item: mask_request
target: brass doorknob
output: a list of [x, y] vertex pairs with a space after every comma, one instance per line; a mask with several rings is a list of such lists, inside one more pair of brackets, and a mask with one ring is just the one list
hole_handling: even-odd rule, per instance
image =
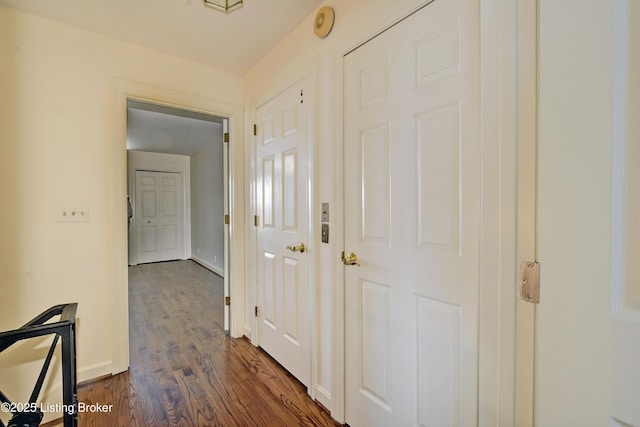
[[287, 249], [294, 252], [299, 252], [304, 253], [305, 251], [305, 247], [304, 243], [300, 243], [300, 244], [293, 246], [287, 246]]
[[341, 256], [342, 260], [345, 265], [353, 265], [360, 266], [357, 255], [354, 253], [346, 253], [343, 251]]

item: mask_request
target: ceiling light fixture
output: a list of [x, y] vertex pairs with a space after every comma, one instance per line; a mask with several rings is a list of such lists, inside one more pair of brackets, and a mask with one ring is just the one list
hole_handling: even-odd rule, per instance
[[243, 6], [243, 0], [204, 0], [205, 6], [213, 8], [226, 13], [229, 13]]

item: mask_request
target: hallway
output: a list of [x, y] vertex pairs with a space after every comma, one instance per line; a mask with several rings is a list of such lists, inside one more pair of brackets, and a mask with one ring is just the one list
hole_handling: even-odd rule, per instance
[[115, 376], [80, 386], [79, 402], [113, 405], [111, 413], [80, 413], [79, 426], [337, 426], [330, 416], [311, 400], [302, 385], [262, 350], [254, 347], [246, 339], [230, 339], [223, 331], [222, 278], [191, 261], [176, 261], [162, 263], [138, 265], [129, 268], [130, 346], [130, 371]]

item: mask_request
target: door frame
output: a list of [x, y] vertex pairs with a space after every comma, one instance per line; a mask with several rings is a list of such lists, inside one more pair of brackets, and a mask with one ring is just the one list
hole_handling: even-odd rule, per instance
[[[538, 213], [537, 175], [538, 139], [538, 76], [539, 0], [517, 0], [518, 9], [517, 18], [518, 49], [517, 64], [518, 85], [517, 116], [517, 177], [518, 183], [517, 194], [517, 264], [538, 259], [537, 247]], [[532, 427], [537, 423], [536, 416], [537, 371], [536, 366], [537, 351], [536, 344], [536, 335], [538, 306], [527, 302], [516, 296], [516, 335], [515, 426]]]
[[[289, 72], [287, 77], [280, 79], [278, 84], [273, 85], [266, 91], [256, 98], [248, 107], [247, 128], [253, 128], [252, 124], [257, 123], [257, 109], [291, 86], [302, 80], [306, 80], [306, 88], [305, 101], [307, 105], [308, 127], [307, 132], [308, 136], [307, 163], [308, 172], [307, 187], [308, 231], [309, 241], [307, 251], [309, 255], [308, 281], [309, 285], [308, 300], [308, 328], [310, 363], [310, 377], [307, 392], [311, 398], [317, 399], [317, 330], [314, 326], [317, 312], [316, 305], [316, 274], [318, 251], [318, 241], [315, 236], [314, 229], [315, 221], [314, 206], [318, 205], [316, 199], [314, 173], [316, 137], [315, 109], [316, 102], [315, 89], [316, 85], [315, 62], [311, 65], [296, 67]], [[257, 273], [258, 246], [257, 241], [257, 226], [251, 226], [247, 236], [247, 272], [247, 280], [244, 335], [248, 337], [254, 346], [259, 346], [258, 325], [258, 317], [254, 315], [253, 307], [257, 306], [258, 298]], [[257, 138], [253, 135], [247, 135], [247, 168], [250, 178], [249, 199], [248, 203], [250, 207], [248, 215], [252, 217], [258, 213], [256, 181]], [[247, 224], [254, 219], [249, 217]]]
[[[480, 285], [479, 340], [479, 373], [478, 382], [479, 394], [478, 425], [513, 426], [515, 414], [516, 306], [517, 261], [516, 257], [518, 200], [517, 175], [517, 153], [518, 131], [517, 102], [519, 96], [528, 96], [516, 66], [518, 58], [518, 36], [520, 31], [531, 37], [530, 28], [519, 24], [517, 18], [517, 4], [508, 0], [483, 0], [480, 4], [480, 118], [482, 157], [481, 181], [483, 188], [494, 188], [495, 198], [483, 190], [481, 200], [481, 227], [484, 235], [500, 236], [492, 241], [481, 239], [480, 258]], [[344, 274], [338, 274], [336, 300], [337, 306], [333, 387], [334, 404], [331, 415], [343, 423], [345, 412], [345, 385], [344, 381], [345, 353], [345, 319]], [[403, 7], [388, 6], [379, 14], [385, 18], [369, 24], [367, 33], [344, 44], [338, 65], [340, 86], [338, 99], [344, 99], [344, 56], [361, 45], [431, 2], [427, 0], [405, 1]], [[335, 231], [337, 240], [344, 243], [344, 140], [343, 103], [339, 107], [339, 130], [336, 141], [337, 216], [342, 219]], [[336, 251], [335, 257], [336, 269], [344, 268]]]
[[[229, 251], [228, 270], [230, 292], [234, 296], [231, 300], [230, 333], [232, 337], [241, 337], [243, 333], [244, 303], [244, 262], [245, 198], [243, 166], [244, 159], [243, 114], [242, 106], [185, 92], [177, 91], [146, 84], [114, 79], [112, 83], [112, 93], [110, 110], [113, 126], [109, 150], [112, 178], [109, 182], [109, 198], [112, 212], [126, 212], [127, 176], [126, 138], [127, 132], [127, 99], [133, 99], [156, 104], [218, 116], [229, 120], [229, 214], [231, 219], [228, 228]], [[112, 333], [111, 339], [113, 344], [112, 367], [112, 374], [126, 371], [129, 366], [128, 263], [128, 245], [126, 215], [113, 215], [112, 226], [114, 231], [111, 266], [113, 272]]]

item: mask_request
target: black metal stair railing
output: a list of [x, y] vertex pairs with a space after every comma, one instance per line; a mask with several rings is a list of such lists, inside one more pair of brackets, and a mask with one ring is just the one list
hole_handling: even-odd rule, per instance
[[[44, 413], [37, 404], [38, 398], [57, 344], [61, 338], [62, 356], [62, 380], [63, 400], [62, 404], [64, 427], [76, 427], [78, 411], [76, 365], [75, 327], [77, 303], [68, 303], [54, 306], [45, 311], [18, 329], [0, 333], [0, 353], [19, 341], [31, 338], [54, 334], [55, 336], [31, 395], [27, 403], [13, 404], [5, 394], [0, 390], [0, 400], [5, 408], [9, 408], [12, 416], [7, 427], [17, 426], [22, 427], [26, 426], [33, 427], [40, 425]], [[46, 323], [56, 316], [60, 316], [60, 320], [56, 322]], [[0, 419], [0, 427], [5, 427], [4, 423]]]

